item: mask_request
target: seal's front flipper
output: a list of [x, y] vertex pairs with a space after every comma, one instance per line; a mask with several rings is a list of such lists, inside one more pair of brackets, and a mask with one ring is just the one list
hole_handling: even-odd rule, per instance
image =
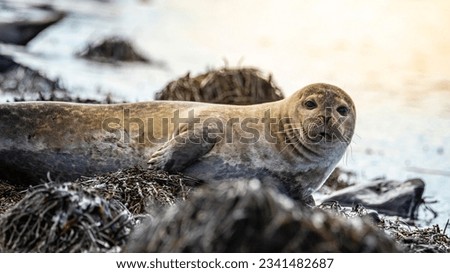
[[184, 131], [167, 142], [153, 154], [148, 162], [149, 166], [148, 169], [159, 169], [174, 172], [180, 172], [211, 150], [216, 142], [216, 138], [210, 138], [208, 132], [211, 129], [208, 127], [196, 128], [198, 129]]

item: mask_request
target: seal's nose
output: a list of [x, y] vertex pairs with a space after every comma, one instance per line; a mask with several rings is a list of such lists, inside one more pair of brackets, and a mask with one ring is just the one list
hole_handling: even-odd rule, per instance
[[322, 119], [324, 125], [328, 125], [330, 122], [332, 117], [330, 116], [321, 116], [318, 118]]

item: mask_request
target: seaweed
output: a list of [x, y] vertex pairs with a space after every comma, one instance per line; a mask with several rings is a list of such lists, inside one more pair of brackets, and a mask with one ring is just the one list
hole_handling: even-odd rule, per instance
[[424, 253], [450, 253], [450, 239], [448, 235], [446, 235], [446, 228], [442, 229], [437, 225], [433, 225], [429, 227], [419, 227], [405, 222], [398, 219], [394, 220], [384, 219], [380, 225], [380, 227], [390, 234], [399, 244], [403, 245], [405, 252]]
[[75, 54], [79, 57], [90, 60], [100, 62], [106, 63], [127, 62], [133, 62], [152, 63], [148, 58], [143, 56], [135, 50], [133, 45], [128, 41], [122, 38], [118, 37], [111, 37], [89, 44], [85, 49]]
[[104, 252], [118, 251], [125, 242], [131, 228], [135, 223], [135, 219], [122, 203], [113, 199], [108, 201], [74, 183], [48, 183], [31, 188], [26, 196], [0, 217], [0, 252]]
[[262, 184], [257, 180], [242, 180], [234, 182], [215, 185], [206, 184], [194, 191], [188, 200], [180, 204], [167, 208], [150, 220], [138, 225], [124, 249], [125, 252], [397, 252], [400, 248], [391, 238], [378, 229], [361, 218], [348, 219], [330, 214], [322, 210], [309, 208], [295, 204], [293, 200], [282, 194], [270, 186]]
[[212, 70], [192, 78], [189, 73], [185, 76], [171, 82], [154, 96], [156, 100], [171, 100], [192, 101], [214, 103], [226, 104], [247, 105], [280, 100], [284, 98], [280, 88], [275, 85], [271, 75], [267, 77], [263, 76], [262, 72], [254, 68], [240, 68], [236, 69], [224, 68]]
[[11, 207], [13, 206], [22, 199], [25, 195], [26, 187], [22, 185], [16, 185], [0, 180], [0, 215], [2, 214]]
[[136, 167], [94, 177], [83, 177], [74, 182], [84, 188], [95, 191], [99, 195], [107, 200], [114, 199], [121, 202], [134, 214], [139, 214], [148, 213], [150, 209], [154, 209], [173, 205], [179, 202], [187, 199], [193, 186], [201, 184], [199, 180], [178, 174], [170, 174], [164, 171], [158, 170], [159, 171], [145, 170]]

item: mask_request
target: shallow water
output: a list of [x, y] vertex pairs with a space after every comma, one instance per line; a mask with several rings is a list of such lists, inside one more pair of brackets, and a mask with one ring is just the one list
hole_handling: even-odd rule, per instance
[[[255, 66], [273, 75], [275, 80], [287, 95], [307, 84], [315, 82], [327, 82], [340, 86], [354, 98], [358, 114], [356, 133], [351, 148], [340, 164], [343, 168], [355, 171], [362, 181], [382, 176], [391, 179], [423, 178], [427, 184], [425, 194], [440, 202], [431, 207], [439, 212], [439, 217], [432, 222], [443, 226], [450, 216], [450, 35], [448, 28], [450, 24], [450, 2], [442, 0], [428, 1], [390, 0], [365, 2], [355, 0], [333, 1], [318, 0], [290, 1], [225, 0], [208, 1], [202, 0], [179, 1], [173, 0], [137, 1], [75, 1], [49, 1], [59, 8], [71, 12], [64, 20], [46, 30], [30, 43], [28, 52], [0, 45], [0, 50], [11, 52], [22, 62], [43, 71], [51, 77], [60, 77], [65, 86], [83, 96], [90, 97], [110, 92], [117, 97], [132, 101], [148, 100], [168, 82], [190, 71], [194, 74], [226, 64], [233, 66]], [[129, 37], [146, 56], [165, 63], [164, 67], [143, 65], [124, 65], [113, 67], [78, 59], [73, 54], [83, 49], [87, 43], [111, 35]], [[39, 1], [22, 0], [22, 2], [43, 2]]]

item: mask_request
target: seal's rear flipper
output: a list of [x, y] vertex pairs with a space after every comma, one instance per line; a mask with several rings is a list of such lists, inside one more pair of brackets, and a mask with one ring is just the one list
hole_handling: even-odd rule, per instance
[[213, 147], [216, 142], [216, 138], [211, 138], [208, 133], [210, 127], [203, 127], [182, 132], [167, 142], [153, 154], [148, 162], [149, 165], [148, 169], [159, 169], [171, 172], [180, 172], [201, 157], [209, 152]]

